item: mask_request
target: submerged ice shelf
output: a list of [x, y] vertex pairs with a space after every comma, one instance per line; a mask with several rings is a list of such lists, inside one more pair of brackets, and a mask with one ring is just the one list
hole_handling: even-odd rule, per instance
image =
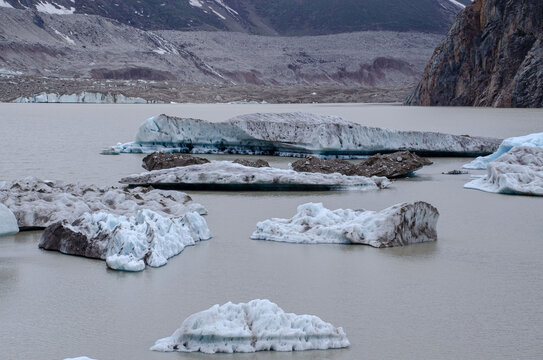
[[267, 351], [296, 351], [301, 350], [342, 348], [350, 345], [345, 333], [341, 327], [337, 328], [315, 316], [286, 313], [278, 306], [268, 300], [257, 299], [246, 303], [234, 304], [230, 302], [220, 306], [216, 305], [207, 310], [189, 316], [171, 336], [158, 340], [150, 350], [169, 352], [174, 351], [185, 352], [223, 353]]
[[117, 151], [127, 153], [151, 153], [155, 151], [195, 153], [219, 153], [294, 156], [312, 155], [353, 157], [384, 152], [407, 150], [425, 154], [467, 156], [486, 155], [496, 150], [500, 141], [496, 139], [455, 135], [431, 132], [409, 131], [401, 131], [370, 127], [347, 121], [340, 117], [297, 112], [299, 113], [261, 113], [236, 116], [225, 122], [214, 123], [199, 119], [171, 117], [164, 114], [147, 119], [139, 129], [134, 142], [123, 144], [119, 143], [114, 147]]
[[66, 254], [75, 255], [105, 260], [108, 267], [116, 270], [133, 271], [143, 271], [147, 265], [153, 267], [159, 267], [165, 265], [168, 259], [180, 253], [187, 246], [193, 245], [200, 240], [208, 240], [211, 236], [210, 231], [204, 218], [196, 212], [189, 212], [178, 218], [167, 218], [149, 210], [139, 210], [135, 216], [119, 216], [104, 212], [86, 213], [71, 223], [66, 221], [59, 222], [47, 227], [42, 235], [39, 247], [49, 250], [56, 250]]
[[475, 179], [464, 185], [465, 188], [485, 191], [495, 193], [509, 194], [532, 195], [543, 196], [543, 147], [533, 147], [515, 147], [502, 155], [495, 160], [490, 162], [486, 166], [487, 174]]
[[425, 202], [396, 204], [379, 212], [364, 210], [338, 209], [333, 211], [324, 207], [322, 203], [309, 203], [298, 206], [297, 213], [290, 219], [273, 218], [258, 223], [256, 231], [251, 235], [251, 239], [310, 244], [325, 243], [348, 244], [366, 244], [378, 248], [400, 246], [437, 240], [437, 233], [436, 229], [439, 213], [436, 208]]
[[145, 188], [136, 188], [130, 189], [111, 187], [99, 187], [92, 185], [71, 184], [58, 181], [41, 180], [33, 177], [28, 177], [24, 179], [10, 182], [0, 182], [0, 202], [7, 206], [15, 215], [20, 229], [44, 228], [56, 222], [64, 220], [71, 222], [85, 213], [103, 211], [118, 215], [135, 214], [138, 210], [149, 209], [165, 217], [179, 217], [188, 212], [195, 211], [204, 215], [206, 211], [202, 205], [193, 202], [187, 194], [175, 191], [168, 191]]
[[487, 168], [487, 164], [497, 159], [502, 155], [508, 152], [513, 148], [522, 146], [527, 147], [543, 147], [543, 133], [533, 133], [535, 134], [524, 135], [526, 136], [513, 137], [503, 140], [498, 149], [493, 153], [487, 156], [477, 158], [471, 162], [463, 166], [463, 168], [468, 169], [483, 170]]
[[300, 173], [293, 170], [288, 170], [266, 167], [256, 168], [226, 161], [214, 161], [210, 163], [152, 171], [126, 177], [120, 180], [120, 183], [136, 186], [142, 186], [151, 185], [155, 187], [208, 189], [217, 190], [319, 190], [342, 189], [375, 190], [388, 187], [391, 183], [386, 177], [345, 176], [340, 174]]

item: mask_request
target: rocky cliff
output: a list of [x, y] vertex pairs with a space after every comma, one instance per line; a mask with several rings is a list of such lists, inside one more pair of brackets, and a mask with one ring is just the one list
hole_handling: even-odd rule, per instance
[[543, 0], [476, 0], [458, 16], [448, 35], [434, 53], [425, 71], [422, 81], [405, 102], [410, 105], [524, 107], [543, 107]]

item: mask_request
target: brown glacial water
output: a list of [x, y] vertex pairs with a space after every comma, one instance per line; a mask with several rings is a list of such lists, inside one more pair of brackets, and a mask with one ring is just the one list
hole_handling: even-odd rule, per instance
[[[187, 249], [164, 267], [135, 274], [107, 270], [105, 262], [38, 250], [40, 232], [29, 232], [0, 238], [0, 359], [59, 359], [83, 355], [102, 360], [149, 359], [272, 359], [276, 360], [339, 359], [543, 359], [543, 198], [491, 194], [463, 189], [470, 175], [441, 175], [445, 171], [460, 168], [469, 158], [434, 158], [435, 164], [424, 168], [411, 178], [395, 181], [390, 189], [371, 192], [342, 191], [328, 192], [244, 192], [240, 193], [190, 192], [192, 198], [208, 208], [207, 220], [214, 238]], [[112, 186], [123, 176], [140, 171], [142, 155], [101, 156], [100, 149], [120, 141], [132, 141], [139, 125], [148, 117], [161, 113], [222, 121], [233, 115], [254, 112], [307, 111], [341, 116], [360, 123], [400, 129], [435, 130], [460, 134], [506, 137], [543, 131], [543, 110], [449, 108], [409, 108], [398, 106], [366, 105], [106, 105], [0, 104], [0, 181], [30, 176]], [[288, 312], [313, 314], [345, 329], [352, 346], [342, 350], [222, 355], [158, 353], [147, 350], [159, 338], [170, 335], [188, 315], [228, 301], [242, 302], [267, 297]], [[270, 217], [291, 217], [302, 202], [323, 202], [326, 207], [379, 210], [399, 202], [424, 200], [439, 208], [438, 242], [385, 250], [353, 245], [300, 245], [249, 240], [257, 222]], [[265, 158], [274, 166], [286, 167], [292, 158]], [[214, 159], [232, 159], [227, 156], [209, 156]]]

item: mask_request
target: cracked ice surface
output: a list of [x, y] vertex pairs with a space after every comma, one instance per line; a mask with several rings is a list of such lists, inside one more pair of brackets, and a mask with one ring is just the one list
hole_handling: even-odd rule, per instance
[[84, 213], [103, 211], [118, 215], [134, 215], [138, 210], [149, 209], [165, 217], [179, 217], [190, 211], [195, 211], [204, 215], [206, 211], [202, 205], [193, 202], [187, 194], [175, 191], [153, 190], [146, 188], [139, 188], [129, 189], [114, 187], [99, 187], [92, 185], [71, 184], [60, 181], [41, 180], [33, 177], [28, 177], [21, 180], [9, 182], [0, 182], [0, 202], [9, 208], [16, 216], [19, 228], [44, 228], [54, 223], [62, 220], [73, 221]]
[[167, 351], [215, 353], [220, 352], [232, 353], [237, 352], [276, 351], [291, 351], [317, 349], [343, 348], [350, 345], [345, 333], [341, 327], [337, 328], [315, 316], [286, 313], [278, 306], [268, 300], [257, 299], [246, 303], [234, 304], [230, 302], [220, 306], [216, 305], [207, 310], [189, 316], [175, 332], [169, 337], [159, 339], [151, 349], [157, 351]]
[[273, 218], [257, 223], [257, 229], [250, 237], [254, 240], [266, 240], [283, 242], [312, 244], [323, 243], [350, 244], [366, 244], [378, 248], [400, 246], [437, 240], [437, 234], [436, 227], [439, 214], [436, 208], [425, 202], [417, 202], [413, 203], [403, 203], [395, 205], [378, 212], [365, 210], [338, 209], [333, 211], [324, 207], [322, 203], [309, 203], [298, 206], [297, 213], [290, 219]]

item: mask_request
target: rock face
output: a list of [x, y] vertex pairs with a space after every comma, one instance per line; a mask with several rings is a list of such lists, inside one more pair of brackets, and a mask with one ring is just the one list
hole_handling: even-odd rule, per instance
[[474, 169], [483, 170], [487, 168], [487, 164], [495, 160], [515, 147], [525, 146], [530, 147], [539, 147], [543, 148], [543, 132], [539, 133], [530, 134], [523, 136], [507, 138], [508, 139], [503, 140], [498, 149], [493, 153], [487, 156], [483, 157], [479, 157], [467, 164], [463, 165], [463, 168], [470, 169]]
[[345, 333], [341, 327], [337, 328], [315, 316], [286, 313], [278, 306], [268, 300], [257, 299], [246, 303], [233, 304], [229, 302], [221, 306], [215, 305], [209, 309], [189, 316], [171, 336], [158, 340], [150, 350], [168, 352], [175, 351], [184, 352], [223, 353], [267, 351], [297, 351], [301, 350], [342, 348], [350, 345]]
[[211, 235], [204, 218], [196, 212], [190, 212], [178, 218], [167, 218], [149, 210], [139, 210], [135, 216], [120, 216], [104, 212], [92, 213], [86, 213], [71, 223], [66, 221], [58, 222], [46, 228], [40, 240], [39, 247], [48, 250], [55, 250], [67, 254], [105, 260], [108, 267], [116, 270], [133, 271], [144, 271], [146, 264], [155, 268], [167, 264], [167, 259], [178, 254], [187, 246], [193, 245], [200, 240], [208, 240]]
[[251, 167], [259, 168], [264, 167], [270, 167], [269, 163], [267, 161], [260, 159], [255, 160], [257, 161], [253, 161], [245, 159], [235, 159], [232, 163], [240, 164], [244, 166]]
[[388, 187], [390, 182], [386, 177], [379, 177], [348, 176], [337, 174], [300, 173], [295, 171], [266, 167], [257, 168], [245, 166], [226, 161], [216, 161], [205, 164], [158, 170], [122, 178], [120, 183], [136, 186], [151, 186], [160, 188], [224, 190], [273, 190], [278, 191], [285, 190], [326, 190], [339, 189], [373, 190]]
[[466, 184], [464, 188], [473, 189], [496, 193], [543, 196], [543, 147], [515, 147], [487, 165], [487, 175], [476, 179]]
[[199, 164], [204, 164], [210, 162], [207, 159], [199, 157], [192, 156], [187, 154], [183, 154], [175, 153], [177, 154], [155, 152], [147, 156], [143, 159], [143, 163], [142, 167], [149, 171], [155, 170], [166, 169], [181, 166], [185, 166]]
[[407, 151], [382, 155], [378, 154], [365, 159], [361, 162], [356, 164], [345, 160], [337, 159], [331, 159], [325, 160], [313, 157], [297, 160], [290, 165], [292, 169], [299, 172], [338, 173], [345, 175], [352, 176], [384, 176], [389, 178], [393, 178], [405, 176], [421, 168], [425, 165], [433, 164], [428, 159], [420, 157]]
[[7, 207], [0, 203], [0, 236], [9, 235], [13, 234], [18, 232], [19, 230], [16, 218], [14, 214]]
[[425, 71], [422, 81], [414, 92], [405, 102], [411, 105], [524, 107], [543, 107], [543, 2], [536, 0], [476, 0], [460, 14], [446, 38], [436, 50]]
[[64, 220], [72, 222], [85, 213], [104, 211], [118, 215], [134, 215], [138, 210], [149, 209], [165, 217], [180, 217], [188, 212], [195, 211], [204, 215], [206, 211], [202, 205], [193, 202], [187, 194], [180, 192], [159, 190], [144, 188], [125, 189], [112, 187], [108, 188], [70, 184], [59, 181], [46, 181], [30, 177], [17, 181], [0, 183], [0, 202], [7, 206], [15, 215], [20, 229], [44, 228], [56, 222]]
[[259, 155], [302, 156], [308, 155], [353, 157], [384, 152], [407, 150], [425, 154], [466, 156], [492, 153], [497, 147], [499, 140], [486, 138], [454, 135], [431, 132], [409, 131], [400, 131], [365, 126], [345, 120], [341, 117], [298, 112], [296, 113], [260, 113], [237, 116], [225, 122], [215, 123], [199, 119], [183, 118], [160, 115], [148, 119], [139, 128], [135, 142], [115, 145], [116, 150], [125, 153], [150, 153], [155, 151], [191, 153], [227, 153]]
[[257, 223], [257, 229], [250, 237], [254, 240], [264, 240], [284, 242], [313, 244], [322, 243], [351, 244], [366, 244], [377, 248], [401, 246], [412, 244], [437, 240], [437, 233], [436, 229], [439, 213], [436, 208], [424, 202], [398, 204], [378, 212], [366, 210], [337, 209], [333, 211], [325, 208], [322, 203], [309, 203], [298, 206], [296, 215], [290, 219], [273, 218]]

